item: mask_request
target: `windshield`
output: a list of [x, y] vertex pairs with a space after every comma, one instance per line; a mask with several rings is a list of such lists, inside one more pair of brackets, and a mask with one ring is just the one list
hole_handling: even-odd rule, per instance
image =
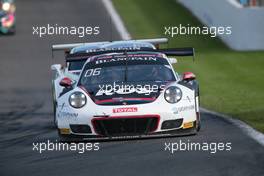
[[81, 60], [83, 61], [79, 61], [67, 62], [69, 63], [68, 70], [71, 71], [78, 70], [82, 70], [82, 68], [86, 60]]
[[91, 85], [117, 82], [167, 82], [176, 80], [172, 70], [169, 64], [166, 59], [162, 58], [156, 58], [156, 62], [149, 61], [146, 65], [146, 59], [142, 64], [140, 60], [127, 62], [123, 59], [119, 62], [115, 62], [118, 61], [110, 58], [107, 59], [113, 62], [105, 62], [99, 61], [103, 64], [99, 64], [97, 68], [96, 64], [87, 64], [83, 70], [79, 83], [79, 85], [86, 86], [84, 87]]

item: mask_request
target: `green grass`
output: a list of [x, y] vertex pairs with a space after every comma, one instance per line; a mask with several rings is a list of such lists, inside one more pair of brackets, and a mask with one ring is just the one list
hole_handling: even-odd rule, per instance
[[[264, 52], [239, 52], [233, 51], [226, 47], [221, 40], [209, 36], [193, 35], [178, 35], [170, 39], [168, 47], [187, 47], [191, 46], [195, 48], [196, 52], [196, 61], [193, 63], [191, 58], [178, 58], [178, 62], [175, 66], [176, 71], [181, 73], [187, 71], [195, 72], [200, 83], [201, 97], [202, 106], [211, 110], [227, 114], [240, 119], [257, 129], [264, 132], [264, 58]], [[196, 26], [203, 26], [189, 11], [173, 0], [113, 0], [114, 5], [120, 14], [133, 38], [139, 38], [164, 37], [164, 26], [180, 26], [178, 24]]]

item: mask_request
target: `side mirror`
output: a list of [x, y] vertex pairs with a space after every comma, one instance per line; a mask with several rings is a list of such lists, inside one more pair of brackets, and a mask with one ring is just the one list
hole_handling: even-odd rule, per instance
[[60, 86], [64, 87], [68, 87], [72, 86], [73, 82], [70, 78], [66, 77], [65, 77], [59, 82]]
[[195, 73], [194, 75], [192, 72], [186, 72], [184, 73], [183, 74], [183, 80], [189, 81], [192, 80], [196, 79]]

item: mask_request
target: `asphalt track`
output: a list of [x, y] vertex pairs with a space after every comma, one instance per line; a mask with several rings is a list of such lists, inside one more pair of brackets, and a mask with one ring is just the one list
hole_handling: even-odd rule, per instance
[[[78, 175], [172, 175], [230, 176], [264, 176], [264, 151], [262, 146], [252, 139], [243, 134], [241, 130], [224, 120], [204, 113], [202, 114], [203, 128], [197, 136], [143, 140], [138, 140], [107, 142], [100, 143], [100, 151], [87, 151], [83, 154], [73, 151], [46, 151], [41, 154], [32, 150], [34, 142], [56, 141], [57, 137], [56, 130], [52, 127], [51, 82], [50, 64], [54, 63], [63, 62], [62, 55], [56, 54], [56, 59], [52, 60], [50, 48], [52, 43], [61, 43], [87, 41], [97, 41], [118, 39], [119, 35], [111, 26], [110, 18], [101, 2], [97, 0], [44, 0], [25, 0], [17, 2], [17, 34], [13, 36], [0, 36], [0, 125], [0, 176], [16, 176], [21, 175], [25, 176]], [[102, 34], [81, 39], [75, 36], [51, 36], [42, 38], [32, 35], [32, 26], [47, 25], [46, 23], [66, 25], [99, 25]], [[219, 151], [213, 154], [207, 151], [178, 151], [172, 154], [164, 150], [166, 143], [173, 143], [181, 141], [202, 142], [232, 142], [232, 151]]]

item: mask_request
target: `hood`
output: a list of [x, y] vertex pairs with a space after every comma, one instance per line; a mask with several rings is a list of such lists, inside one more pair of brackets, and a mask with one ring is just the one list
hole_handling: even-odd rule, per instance
[[138, 104], [149, 103], [155, 101], [158, 97], [168, 82], [155, 82], [151, 81], [153, 82], [137, 82], [131, 83], [133, 82], [107, 84], [103, 85], [92, 85], [85, 87], [84, 87], [89, 94], [91, 99], [97, 104], [100, 105], [127, 105]]

